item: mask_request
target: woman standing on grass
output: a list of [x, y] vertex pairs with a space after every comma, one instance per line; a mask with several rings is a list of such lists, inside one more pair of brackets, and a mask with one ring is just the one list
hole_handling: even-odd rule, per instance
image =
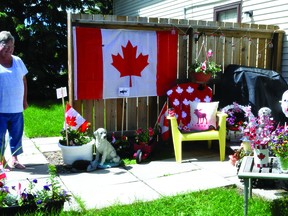
[[22, 137], [24, 128], [24, 124], [23, 111], [28, 107], [27, 98], [27, 84], [25, 75], [29, 72], [21, 59], [13, 54], [14, 48], [14, 44], [15, 40], [11, 33], [7, 31], [1, 31], [0, 34], [0, 155], [1, 161], [8, 172], [11, 168], [7, 163], [4, 157], [5, 146], [5, 135], [8, 129], [9, 137], [10, 147], [12, 158], [12, 167], [20, 169], [25, 169], [25, 166], [18, 161], [18, 155], [23, 153], [22, 144]]

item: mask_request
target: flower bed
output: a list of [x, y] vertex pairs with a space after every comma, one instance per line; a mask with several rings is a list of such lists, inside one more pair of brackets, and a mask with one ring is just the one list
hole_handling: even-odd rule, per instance
[[17, 185], [9, 187], [2, 181], [0, 187], [0, 213], [4, 215], [11, 215], [22, 214], [27, 212], [31, 213], [37, 211], [42, 211], [48, 213], [52, 211], [61, 211], [64, 205], [64, 202], [70, 200], [71, 195], [61, 187], [60, 183], [57, 179], [57, 171], [55, 166], [49, 164], [49, 171], [50, 177], [42, 186], [37, 179], [32, 179], [34, 180], [27, 179], [28, 186], [20, 183]]

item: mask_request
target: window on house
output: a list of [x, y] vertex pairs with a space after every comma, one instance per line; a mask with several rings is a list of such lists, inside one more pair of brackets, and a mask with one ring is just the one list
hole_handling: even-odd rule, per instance
[[214, 8], [214, 21], [227, 22], [241, 22], [241, 2], [237, 2], [233, 3], [220, 6]]

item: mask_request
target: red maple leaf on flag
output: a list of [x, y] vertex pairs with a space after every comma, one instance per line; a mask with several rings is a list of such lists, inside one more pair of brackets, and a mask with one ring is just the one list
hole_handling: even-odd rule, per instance
[[265, 158], [265, 154], [261, 153], [258, 155], [256, 156], [261, 160], [263, 160]]
[[141, 73], [145, 67], [149, 64], [148, 61], [148, 55], [139, 54], [136, 58], [137, 46], [133, 47], [129, 39], [126, 46], [126, 47], [122, 46], [123, 58], [118, 52], [117, 56], [112, 54], [112, 58], [113, 60], [112, 64], [120, 73], [120, 77], [129, 76], [130, 76], [130, 79], [129, 86], [132, 87], [132, 76], [137, 76], [141, 77]]
[[67, 124], [72, 127], [75, 127], [77, 125], [76, 121], [76, 117], [75, 116], [71, 117], [72, 116], [67, 116], [66, 119], [66, 124]]

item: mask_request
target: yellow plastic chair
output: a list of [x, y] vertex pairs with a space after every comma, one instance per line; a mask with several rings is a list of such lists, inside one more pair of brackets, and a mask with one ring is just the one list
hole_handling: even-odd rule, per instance
[[[226, 120], [227, 114], [217, 111], [217, 120], [218, 128], [214, 130], [191, 132], [184, 132], [184, 133], [179, 130], [179, 125], [177, 121], [176, 117], [167, 116], [171, 123], [171, 130], [175, 156], [176, 162], [181, 163], [182, 161], [182, 141], [201, 141], [208, 140], [208, 148], [211, 148], [212, 140], [218, 140], [219, 142], [220, 157], [220, 161], [225, 161], [226, 139]], [[174, 89], [175, 90], [180, 87], [180, 89], [187, 89], [187, 87], [197, 88], [199, 84], [191, 83], [182, 84], [178, 85]], [[189, 99], [190, 101], [194, 101], [196, 97], [199, 99], [196, 94], [186, 94], [184, 99]], [[181, 109], [176, 110], [176, 115], [179, 116], [182, 111]], [[207, 89], [206, 90], [210, 91], [210, 87], [206, 86], [203, 87]], [[191, 98], [187, 98], [187, 96], [191, 96]], [[173, 89], [167, 92], [169, 98], [168, 92], [173, 90]], [[211, 98], [212, 96], [212, 89], [211, 91]], [[171, 106], [171, 101], [169, 101], [169, 102]]]

